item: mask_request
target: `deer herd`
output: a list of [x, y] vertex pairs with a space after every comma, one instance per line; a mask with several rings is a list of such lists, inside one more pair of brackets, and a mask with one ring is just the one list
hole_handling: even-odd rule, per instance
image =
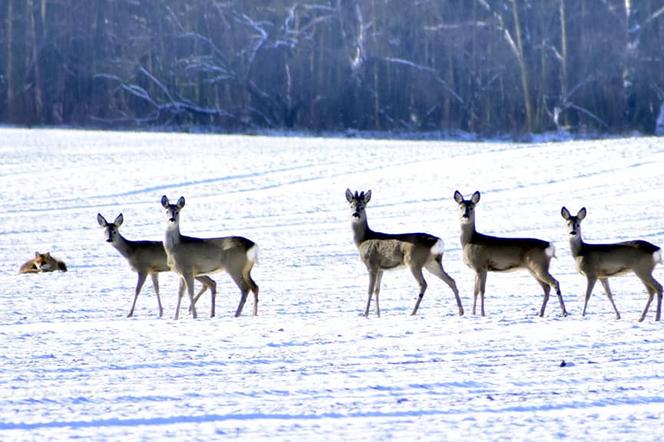
[[[150, 274], [157, 299], [160, 318], [164, 314], [159, 293], [158, 272], [174, 271], [179, 277], [178, 299], [174, 319], [178, 319], [181, 302], [186, 289], [192, 317], [197, 318], [195, 303], [206, 290], [211, 294], [211, 317], [215, 316], [216, 282], [207, 275], [221, 271], [227, 272], [240, 290], [240, 300], [234, 316], [240, 316], [249, 293], [253, 293], [253, 314], [257, 315], [259, 287], [250, 275], [258, 257], [258, 246], [252, 240], [239, 236], [204, 238], [185, 236], [180, 233], [180, 214], [186, 203], [182, 196], [174, 205], [163, 195], [161, 202], [166, 221], [164, 241], [130, 241], [118, 232], [124, 217], [120, 213], [111, 224], [99, 213], [97, 219], [105, 234], [105, 238], [127, 261], [138, 277], [129, 317], [133, 315], [139, 293]], [[369, 275], [368, 295], [364, 316], [369, 316], [371, 304], [374, 299], [376, 315], [380, 316], [379, 296], [383, 271], [407, 267], [420, 287], [411, 315], [417, 313], [427, 288], [423, 269], [441, 279], [453, 292], [460, 316], [464, 311], [456, 282], [443, 268], [444, 245], [442, 239], [427, 233], [413, 233], [391, 234], [374, 231], [368, 225], [366, 207], [371, 199], [372, 191], [354, 192], [347, 188], [345, 195], [350, 206], [353, 240]], [[480, 193], [475, 191], [468, 200], [457, 190], [453, 199], [458, 205], [461, 235], [460, 239], [464, 263], [476, 273], [473, 295], [473, 315], [477, 312], [478, 295], [480, 300], [480, 315], [485, 316], [485, 292], [488, 272], [506, 272], [521, 269], [527, 270], [543, 289], [543, 299], [538, 316], [543, 316], [552, 289], [559, 302], [562, 316], [567, 316], [559, 282], [549, 273], [550, 261], [556, 255], [552, 242], [531, 238], [512, 238], [492, 236], [477, 232], [475, 224], [475, 211], [480, 200]], [[618, 319], [620, 314], [614, 302], [608, 278], [633, 272], [646, 287], [648, 298], [639, 320], [644, 321], [652, 301], [657, 294], [656, 321], [661, 321], [663, 287], [653, 276], [654, 267], [663, 260], [661, 248], [646, 241], [640, 240], [603, 244], [590, 244], [583, 241], [580, 224], [588, 212], [582, 207], [575, 216], [564, 206], [560, 212], [567, 225], [571, 251], [577, 270], [588, 280], [582, 315], [586, 314], [590, 297], [596, 282], [600, 281]], [[49, 271], [29, 262], [21, 267], [38, 271]], [[194, 280], [202, 284], [200, 291], [194, 296]]]

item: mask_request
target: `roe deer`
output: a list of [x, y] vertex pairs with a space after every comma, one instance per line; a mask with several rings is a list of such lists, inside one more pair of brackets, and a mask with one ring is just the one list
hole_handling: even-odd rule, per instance
[[660, 321], [663, 291], [661, 284], [653, 278], [652, 273], [657, 263], [662, 263], [662, 257], [661, 248], [646, 241], [638, 240], [607, 244], [588, 244], [583, 241], [581, 229], [581, 222], [587, 215], [586, 207], [580, 209], [576, 216], [572, 216], [567, 208], [563, 207], [560, 213], [567, 223], [570, 241], [571, 251], [576, 263], [577, 270], [588, 279], [585, 300], [582, 315], [585, 316], [589, 300], [595, 283], [599, 279], [616, 314], [616, 318], [620, 320], [620, 314], [614, 302], [607, 278], [632, 272], [642, 281], [648, 292], [648, 300], [639, 321], [643, 321], [656, 293], [658, 298], [656, 316], [656, 321]]
[[[115, 219], [113, 223], [108, 223], [101, 213], [97, 215], [98, 224], [104, 229], [105, 238], [128, 262], [133, 271], [137, 272], [138, 278], [132, 305], [127, 317], [132, 317], [138, 297], [148, 275], [152, 278], [153, 287], [157, 297], [160, 318], [164, 314], [160, 298], [158, 278], [158, 273], [170, 271], [167, 262], [167, 256], [161, 241], [132, 241], [128, 240], [120, 234], [119, 229], [123, 222], [123, 216], [121, 212]], [[209, 288], [211, 293], [211, 317], [215, 316], [216, 282], [207, 276], [201, 276], [196, 278], [203, 286], [196, 299]]]
[[67, 272], [67, 268], [65, 263], [51, 256], [49, 252], [43, 253], [35, 252], [35, 257], [21, 265], [18, 273], [34, 273], [58, 271]]
[[499, 272], [510, 271], [520, 269], [527, 269], [540, 285], [545, 293], [539, 316], [543, 317], [548, 300], [551, 288], [555, 290], [559, 301], [563, 316], [567, 316], [558, 281], [552, 277], [549, 271], [550, 261], [555, 255], [555, 248], [551, 242], [529, 238], [504, 238], [485, 235], [476, 231], [475, 224], [475, 208], [480, 199], [480, 193], [476, 191], [469, 200], [465, 200], [459, 191], [455, 191], [454, 200], [458, 203], [461, 226], [461, 243], [463, 250], [463, 258], [466, 265], [476, 272], [474, 292], [473, 314], [476, 314], [477, 295], [480, 294], [481, 308], [481, 316], [485, 316], [484, 299], [487, 275], [488, 271]]
[[257, 316], [258, 298], [259, 288], [251, 277], [250, 272], [257, 261], [258, 247], [254, 242], [244, 237], [236, 236], [213, 238], [198, 238], [181, 235], [179, 224], [180, 211], [185, 205], [185, 197], [180, 197], [176, 204], [170, 204], [168, 198], [164, 195], [160, 201], [165, 211], [167, 226], [163, 243], [167, 256], [169, 268], [180, 276], [180, 284], [177, 305], [174, 319], [178, 319], [181, 300], [186, 287], [190, 300], [190, 308], [193, 318], [197, 317], [193, 292], [193, 281], [195, 277], [220, 271], [226, 271], [241, 291], [241, 298], [235, 316], [240, 316], [250, 290], [254, 295], [254, 307], [253, 314]]
[[459, 315], [463, 315], [464, 312], [455, 281], [444, 271], [442, 259], [444, 249], [442, 239], [426, 233], [387, 234], [371, 230], [368, 224], [365, 208], [371, 197], [371, 190], [354, 194], [347, 188], [345, 197], [350, 204], [351, 212], [351, 224], [354, 236], [354, 243], [358, 248], [361, 258], [369, 273], [368, 299], [364, 315], [368, 316], [372, 297], [375, 293], [377, 316], [380, 316], [379, 295], [383, 271], [393, 269], [404, 266], [408, 267], [420, 286], [420, 291], [411, 315], [415, 315], [427, 288], [427, 283], [423, 277], [422, 268], [426, 268], [431, 273], [443, 280], [452, 290], [456, 299]]

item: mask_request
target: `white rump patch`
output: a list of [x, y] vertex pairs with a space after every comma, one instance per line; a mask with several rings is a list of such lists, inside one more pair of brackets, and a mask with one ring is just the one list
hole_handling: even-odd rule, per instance
[[246, 255], [248, 260], [254, 262], [254, 263], [258, 263], [258, 253], [259, 249], [257, 244], [256, 244], [246, 251]]
[[438, 239], [438, 240], [430, 249], [432, 254], [437, 255], [442, 255], [444, 252], [444, 243], [442, 239]]
[[553, 242], [549, 242], [549, 248], [548, 246], [545, 250], [546, 255], [551, 258], [557, 257], [556, 256], [555, 251], [555, 247]]
[[662, 253], [661, 249], [653, 253], [653, 260], [655, 264], [659, 263], [663, 263]]

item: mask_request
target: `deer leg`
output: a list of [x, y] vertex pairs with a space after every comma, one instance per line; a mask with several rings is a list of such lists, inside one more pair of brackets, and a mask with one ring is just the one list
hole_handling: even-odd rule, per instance
[[174, 317], [174, 321], [179, 319], [179, 314], [181, 302], [184, 293], [185, 285], [184, 280], [181, 276], [180, 278], [178, 290], [178, 296], [176, 308]]
[[158, 303], [159, 315], [160, 319], [163, 315], [163, 309], [162, 304], [160, 299], [159, 284], [158, 277], [158, 273], [150, 273], [154, 290], [155, 291]]
[[368, 317], [369, 313], [370, 305], [374, 290], [375, 284], [377, 277], [378, 270], [369, 269], [369, 277], [368, 298], [367, 303], [364, 315], [366, 317]]
[[585, 298], [584, 307], [582, 312], [582, 316], [585, 316], [589, 300], [591, 296], [593, 288], [596, 282], [597, 278], [593, 276], [587, 276], [587, 288]]
[[662, 287], [660, 283], [655, 280], [651, 273], [647, 272], [635, 272], [647, 288], [649, 296], [648, 300], [640, 319], [639, 318], [639, 322], [643, 321], [645, 318], [648, 310], [654, 298], [654, 295], [657, 294], [658, 298], [658, 303], [656, 315], [656, 321], [659, 321], [661, 318], [661, 309]]
[[660, 285], [657, 281], [653, 281], [657, 283], [656, 288], [658, 300], [657, 305], [656, 317], [656, 321], [660, 321], [661, 319], [661, 315], [663, 296], [663, 289], [661, 283]]
[[[561, 308], [562, 316], [566, 317], [568, 314], [566, 310], [560, 288], [559, 282], [549, 273], [547, 269], [545, 269], [542, 271], [532, 273], [536, 278], [545, 291], [545, 299], [540, 313], [540, 317], [544, 316], [544, 311], [547, 300], [548, 302], [550, 291], [546, 288], [555, 290]], [[545, 284], [547, 288], [544, 287]]]
[[549, 299], [550, 295], [551, 288], [548, 283], [541, 281], [538, 278], [538, 282], [542, 288], [544, 292], [544, 296], [542, 305], [541, 307], [539, 316], [542, 317], [544, 316], [546, 306]]
[[460, 316], [463, 316], [464, 311], [456, 284], [453, 278], [448, 275], [445, 271], [442, 264], [442, 257], [440, 256], [434, 261], [429, 263], [426, 267], [428, 271], [438, 277], [446, 283], [450, 288], [453, 292], [455, 296]]
[[199, 291], [194, 298], [195, 303], [197, 303], [199, 299], [208, 288], [211, 287], [210, 280], [213, 284], [215, 282], [210, 278], [206, 276], [198, 276], [194, 279], [198, 281], [203, 285]]
[[608, 298], [611, 303], [616, 314], [616, 319], [621, 319], [620, 313], [619, 312], [614, 302], [614, 301], [611, 290], [610, 289], [608, 278], [601, 278], [600, 281]]
[[127, 316], [128, 317], [132, 317], [133, 315], [138, 296], [145, 282], [147, 277], [147, 273], [142, 272], [138, 272], [138, 277], [137, 284], [135, 290], [135, 295], [132, 304], [131, 308]]
[[655, 280], [653, 276], [650, 273], [648, 280], [652, 289], [653, 296], [656, 292], [657, 296], [657, 302], [656, 321], [661, 321], [661, 308], [662, 304], [663, 290], [662, 286], [659, 282]]
[[135, 290], [135, 294], [131, 308], [127, 316], [128, 317], [132, 317], [133, 315], [138, 296], [144, 284], [147, 277], [147, 274], [143, 272], [138, 272], [138, 277], [137, 284]]
[[189, 297], [190, 301], [190, 305], [192, 316], [195, 320], [197, 318], [197, 314], [195, 306], [194, 295], [194, 277], [192, 273], [184, 273], [183, 276], [184, 281]]
[[475, 282], [474, 287], [473, 310], [473, 315], [476, 315], [476, 309], [477, 299], [480, 289], [480, 276], [479, 272], [476, 272]]
[[[215, 317], [216, 302], [217, 286], [216, 282], [210, 278], [208, 278], [207, 284], [211, 294], [211, 306], [210, 317]], [[202, 290], [201, 293], [203, 292]]]
[[376, 277], [374, 288], [375, 299], [376, 303], [376, 307], [377, 317], [381, 317], [380, 316], [379, 295], [380, 291], [383, 273], [383, 271], [382, 270], [378, 270]]
[[[216, 282], [211, 278], [204, 275], [195, 277], [195, 279], [201, 283], [202, 287], [198, 293], [194, 298], [194, 304], [196, 304], [205, 291], [209, 289], [211, 293], [211, 312], [210, 317], [214, 317], [215, 315], [216, 286], [217, 286]], [[191, 312], [191, 305], [188, 311]]]
[[258, 286], [252, 278], [250, 274], [250, 272], [247, 272], [245, 276], [245, 280], [247, 283], [251, 292], [253, 293], [254, 297], [254, 301], [253, 316], [257, 316], [259, 298], [258, 297], [259, 292], [259, 288]]
[[647, 287], [648, 293], [648, 299], [646, 305], [640, 318], [639, 321], [640, 322], [644, 321], [651, 303], [653, 302], [655, 292], [649, 287]]
[[564, 303], [560, 288], [558, 281], [554, 279], [555, 283], [555, 288], [558, 300], [561, 308], [562, 314], [564, 317], [568, 316]]
[[552, 287], [555, 291], [561, 308], [562, 316], [567, 318], [568, 314], [565, 307], [565, 306], [560, 288], [560, 285], [558, 281], [549, 274], [547, 274], [550, 281], [549, 282], [550, 287]]
[[481, 316], [485, 316], [484, 301], [487, 276], [487, 271], [484, 270], [479, 273], [478, 272], [479, 282], [479, 291], [480, 295], [481, 311]]
[[417, 281], [420, 287], [420, 292], [413, 310], [411, 316], [416, 314], [425, 292], [427, 288], [427, 283], [423, 276], [422, 272], [422, 268], [418, 266], [411, 266], [411, 271], [413, 275]]
[[249, 290], [249, 285], [242, 276], [241, 272], [229, 272], [233, 280], [241, 292], [241, 296], [240, 301], [235, 314], [235, 317], [239, 317], [241, 314], [247, 298]]

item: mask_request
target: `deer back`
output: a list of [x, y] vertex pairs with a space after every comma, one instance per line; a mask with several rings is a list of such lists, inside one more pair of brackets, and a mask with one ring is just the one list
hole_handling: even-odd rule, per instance
[[166, 248], [169, 266], [179, 272], [193, 270], [195, 274], [203, 274], [226, 270], [240, 270], [244, 268], [248, 259], [248, 250], [255, 246], [254, 242], [246, 238], [237, 236], [217, 238], [200, 238], [181, 236], [179, 241], [174, 243]]
[[128, 252], [125, 256], [131, 268], [137, 272], [149, 272], [149, 273], [170, 271], [169, 267], [167, 263], [167, 256], [161, 241], [132, 241], [126, 240], [127, 248]]
[[548, 263], [554, 255], [553, 245], [549, 242], [532, 238], [502, 238], [475, 233], [463, 246], [464, 262], [472, 268], [493, 271], [507, 271]]
[[575, 256], [578, 270], [584, 274], [594, 274], [599, 277], [607, 277], [620, 275], [635, 270], [651, 271], [657, 263], [657, 254], [661, 249], [657, 246], [644, 240], [635, 240], [609, 244], [593, 244], [583, 243]]
[[424, 233], [390, 234], [378, 232], [370, 232], [367, 239], [360, 243], [359, 248], [361, 258], [366, 265], [386, 270], [412, 264], [423, 266], [437, 255], [442, 254], [442, 240], [432, 235]]

